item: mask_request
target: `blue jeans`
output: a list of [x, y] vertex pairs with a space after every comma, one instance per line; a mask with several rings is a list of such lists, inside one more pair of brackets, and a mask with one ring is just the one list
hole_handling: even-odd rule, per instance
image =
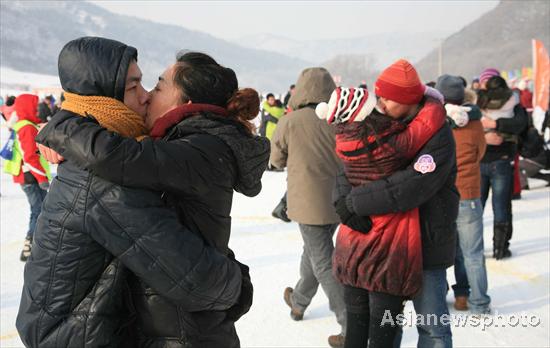
[[487, 276], [484, 253], [483, 232], [483, 210], [479, 199], [460, 201], [457, 223], [458, 236], [457, 243], [457, 249], [454, 268], [456, 283], [453, 287], [455, 297], [460, 296], [467, 296], [471, 311], [475, 313], [481, 313], [486, 312], [489, 308], [490, 298], [487, 294]]
[[[438, 269], [434, 270], [424, 270], [423, 275], [423, 283], [422, 292], [412, 300], [416, 313], [421, 315], [426, 318], [430, 315], [436, 315], [438, 319], [436, 324], [431, 319], [431, 325], [427, 325], [427, 319], [425, 321], [425, 325], [417, 325], [417, 329], [419, 336], [417, 347], [422, 348], [452, 348], [452, 336], [450, 323], [443, 325], [440, 319], [443, 314], [449, 315], [446, 299], [447, 288], [446, 273], [446, 269]], [[399, 347], [401, 342], [402, 334], [402, 330], [400, 330], [394, 342], [394, 347]]]
[[494, 223], [512, 223], [512, 203], [513, 181], [513, 165], [510, 159], [505, 160], [497, 160], [492, 162], [480, 164], [481, 176], [481, 202], [484, 209], [489, 194], [489, 190], [492, 189], [492, 202], [494, 218]]
[[46, 197], [47, 191], [41, 189], [37, 183], [32, 184], [22, 184], [21, 186], [26, 196], [30, 206], [30, 213], [29, 228], [26, 237], [28, 238], [32, 238], [34, 234], [37, 219], [41, 211], [43, 201]]

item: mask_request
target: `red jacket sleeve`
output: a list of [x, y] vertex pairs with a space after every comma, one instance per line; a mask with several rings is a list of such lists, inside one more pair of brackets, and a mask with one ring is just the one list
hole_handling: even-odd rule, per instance
[[428, 101], [404, 131], [396, 135], [394, 145], [395, 149], [399, 152], [404, 154], [406, 158], [413, 158], [423, 147], [442, 127], [446, 120], [446, 113], [444, 107], [438, 102]]
[[45, 169], [42, 166], [40, 162], [38, 149], [36, 143], [35, 138], [38, 132], [38, 131], [34, 126], [30, 125], [26, 125], [20, 129], [17, 133], [19, 142], [23, 157], [23, 161], [32, 174], [36, 179], [38, 183], [48, 182], [48, 180]]

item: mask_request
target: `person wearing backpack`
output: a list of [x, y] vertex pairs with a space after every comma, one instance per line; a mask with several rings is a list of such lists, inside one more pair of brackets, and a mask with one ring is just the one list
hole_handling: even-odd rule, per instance
[[4, 171], [13, 176], [13, 182], [20, 185], [26, 196], [30, 206], [30, 217], [29, 226], [22, 251], [19, 259], [24, 262], [28, 259], [31, 253], [31, 246], [37, 219], [41, 211], [42, 203], [49, 188], [49, 183], [51, 176], [47, 161], [39, 154], [35, 138], [38, 132], [38, 124], [41, 123], [37, 113], [38, 107], [38, 96], [30, 94], [22, 94], [16, 98], [14, 105], [14, 111], [12, 117], [16, 117], [18, 121], [13, 124], [12, 128], [15, 133], [12, 158], [4, 162]]

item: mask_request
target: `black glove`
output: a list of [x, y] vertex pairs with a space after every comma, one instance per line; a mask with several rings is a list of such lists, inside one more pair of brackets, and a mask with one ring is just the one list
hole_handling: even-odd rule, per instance
[[253, 285], [252, 285], [248, 266], [234, 259], [234, 260], [239, 266], [241, 270], [242, 277], [241, 292], [239, 299], [237, 303], [227, 310], [227, 317], [229, 320], [236, 321], [241, 317], [248, 312], [252, 305], [253, 299]]
[[341, 222], [357, 232], [367, 233], [371, 230], [372, 226], [372, 220], [367, 215], [366, 217], [360, 216], [349, 210], [346, 203], [346, 196], [341, 196], [335, 204], [336, 211], [340, 218]]

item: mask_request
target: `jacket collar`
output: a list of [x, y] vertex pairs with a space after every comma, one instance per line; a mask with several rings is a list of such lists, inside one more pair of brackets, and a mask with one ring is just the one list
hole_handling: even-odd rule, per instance
[[154, 124], [150, 134], [151, 138], [161, 138], [166, 134], [168, 129], [182, 121], [183, 119], [194, 116], [203, 112], [209, 112], [223, 116], [228, 116], [226, 109], [215, 105], [207, 104], [191, 104], [182, 105], [173, 109], [157, 120]]

